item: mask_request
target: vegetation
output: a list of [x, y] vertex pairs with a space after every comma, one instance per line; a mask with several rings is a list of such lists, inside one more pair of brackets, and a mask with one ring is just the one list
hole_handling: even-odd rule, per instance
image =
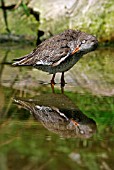
[[[71, 1], [71, 4], [67, 1], [68, 5], [64, 0], [62, 3], [60, 8], [58, 3], [57, 1], [53, 2], [53, 6], [50, 6], [50, 0], [49, 0], [45, 2], [40, 0], [38, 1], [31, 1], [31, 2], [24, 0], [19, 0], [19, 2], [15, 1], [13, 2], [8, 0], [8, 4], [7, 1], [1, 0], [0, 17], [1, 21], [0, 28], [0, 32], [1, 34], [8, 33], [18, 35], [24, 35], [24, 38], [28, 40], [28, 39], [32, 41], [37, 39], [37, 35], [39, 38], [43, 35], [38, 35], [38, 32], [41, 30], [45, 33], [43, 37], [41, 37], [42, 40], [54, 34], [60, 33], [61, 32], [66, 29], [71, 28], [76, 29], [80, 29], [83, 31], [89, 32], [97, 36], [100, 42], [112, 43], [114, 40], [113, 28], [114, 14], [113, 7], [114, 9], [114, 2], [113, 0], [107, 1], [109, 0], [102, 0], [98, 2], [97, 0], [93, 1], [89, 1], [87, 2], [83, 0], [80, 3], [78, 2]], [[54, 8], [52, 7], [56, 7], [56, 11]]]

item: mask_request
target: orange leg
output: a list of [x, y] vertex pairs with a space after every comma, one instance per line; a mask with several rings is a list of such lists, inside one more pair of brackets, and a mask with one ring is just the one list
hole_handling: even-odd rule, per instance
[[65, 80], [64, 79], [64, 72], [62, 72], [61, 79], [61, 92], [64, 93]]
[[55, 78], [55, 74], [54, 73], [51, 80], [51, 84], [52, 92], [55, 93], [54, 88], [55, 83], [54, 78]]

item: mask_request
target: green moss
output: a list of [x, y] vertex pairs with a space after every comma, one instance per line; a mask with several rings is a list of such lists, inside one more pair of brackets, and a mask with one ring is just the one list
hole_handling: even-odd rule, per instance
[[30, 35], [34, 35], [35, 36], [37, 32], [38, 26], [38, 24], [33, 16], [30, 15], [28, 18], [25, 14], [22, 14], [23, 10], [22, 12], [22, 9], [19, 8], [19, 9], [11, 13], [9, 20], [11, 21], [10, 24], [10, 29], [11, 29], [13, 33], [18, 34]]
[[[21, 35], [29, 35], [36, 36], [39, 25], [39, 23], [35, 20], [34, 16], [30, 15], [28, 16], [26, 15], [21, 7], [18, 8], [18, 9], [10, 11], [7, 11], [8, 20], [8, 24], [9, 28], [11, 31], [11, 33]], [[4, 19], [2, 17], [2, 27], [1, 25], [2, 29], [1, 28], [0, 33], [4, 33], [6, 32], [5, 27]]]
[[[42, 3], [38, 5], [36, 2], [36, 6], [40, 6], [38, 7], [41, 8], [42, 13], [40, 15], [40, 23], [38, 23], [32, 15], [29, 15], [29, 10], [25, 11], [23, 7], [21, 6], [15, 10], [12, 10], [10, 13], [8, 10], [8, 21], [9, 27], [12, 33], [36, 36], [37, 32], [39, 28], [45, 32], [51, 32], [51, 34], [56, 34], [61, 32], [68, 28], [79, 29], [88, 32], [97, 36], [101, 42], [108, 41], [114, 41], [113, 25], [114, 21], [114, 9], [113, 11], [114, 5], [114, 0], [109, 0], [111, 1], [105, 1], [107, 2], [101, 4], [100, 2], [93, 7], [92, 5], [84, 14], [80, 9], [76, 9], [78, 10], [78, 12], [74, 10], [73, 14], [71, 15], [66, 15], [57, 17], [53, 19], [51, 18], [47, 18], [47, 16], [45, 16], [45, 12], [46, 8], [44, 8]], [[0, 28], [0, 33], [6, 33], [4, 20], [3, 17], [1, 9], [0, 12], [0, 17], [1, 21]], [[82, 10], [85, 9], [87, 4], [85, 4], [85, 6], [82, 5]], [[46, 38], [50, 36], [49, 34], [46, 34], [45, 37]], [[100, 5], [101, 7], [101, 12], [100, 9]]]

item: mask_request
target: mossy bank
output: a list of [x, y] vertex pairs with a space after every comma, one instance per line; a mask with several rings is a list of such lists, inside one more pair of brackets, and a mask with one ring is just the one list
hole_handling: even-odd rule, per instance
[[[114, 40], [113, 24], [114, 22], [114, 2], [113, 0], [107, 1], [109, 0], [99, 0], [101, 1], [95, 0], [94, 1], [88, 0], [83, 0], [79, 1], [71, 0], [62, 0], [64, 1], [58, 0], [57, 1], [49, 0], [42, 1], [42, 0], [36, 1], [38, 0], [32, 0], [28, 3], [24, 0], [22, 5], [21, 3], [16, 9], [14, 6], [13, 10], [6, 10], [7, 14], [7, 19], [9, 28], [11, 31], [11, 33], [15, 34], [24, 35], [30, 38], [34, 38], [37, 37], [37, 31], [42, 29], [45, 33], [42, 39], [47, 38], [51, 35], [59, 33], [66, 29], [70, 28], [75, 29], [80, 29], [84, 31], [88, 32], [97, 36], [100, 42], [113, 42]], [[0, 10], [0, 18], [1, 22], [0, 27], [0, 34], [6, 33], [6, 27], [3, 15], [2, 7]], [[17, 5], [17, 1], [15, 0], [6, 0], [5, 2], [5, 6], [7, 7], [13, 5]], [[31, 8], [35, 13], [39, 14], [39, 22], [30, 12]]]

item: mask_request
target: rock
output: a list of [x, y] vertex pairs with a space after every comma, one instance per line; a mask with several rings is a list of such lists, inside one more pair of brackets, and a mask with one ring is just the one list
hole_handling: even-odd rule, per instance
[[[75, 29], [80, 29], [83, 31], [85, 31], [95, 35], [99, 38], [99, 40], [104, 42], [110, 41], [114, 41], [113, 25], [114, 21], [114, 2], [113, 0], [107, 1], [109, 0], [80, 0], [82, 1], [76, 0], [55, 0], [57, 1], [49, 0], [44, 0], [46, 1], [38, 0], [32, 0], [27, 4], [28, 8], [32, 9], [36, 13], [40, 14], [40, 22], [36, 21], [35, 17], [32, 15], [28, 15], [27, 17], [25, 10], [20, 6], [14, 10], [13, 10], [9, 13], [7, 10], [8, 18], [8, 24], [11, 31], [11, 33], [29, 35], [36, 35], [38, 30], [39, 29], [45, 32], [43, 39], [47, 38], [51, 35], [59, 33], [66, 29], [70, 28]], [[0, 33], [4, 33], [5, 31], [5, 23], [3, 17], [1, 9], [0, 11], [0, 18], [1, 22], [0, 27]], [[19, 3], [15, 0], [5, 0], [5, 5], [13, 5]], [[26, 4], [26, 0], [22, 2]]]
[[80, 0], [82, 1], [76, 0], [63, 0], [61, 3], [61, 0], [55, 0], [57, 1], [49, 0], [44, 1], [40, 0], [38, 1], [34, 0], [31, 0], [28, 6], [29, 8], [33, 8], [33, 10], [41, 12], [40, 13], [40, 29], [46, 32], [50, 31], [53, 35], [64, 30], [68, 28], [80, 29], [95, 34], [100, 40], [105, 41], [110, 41], [114, 34], [113, 35], [114, 11], [114, 1], [103, 0], [97, 1], [99, 0]]

